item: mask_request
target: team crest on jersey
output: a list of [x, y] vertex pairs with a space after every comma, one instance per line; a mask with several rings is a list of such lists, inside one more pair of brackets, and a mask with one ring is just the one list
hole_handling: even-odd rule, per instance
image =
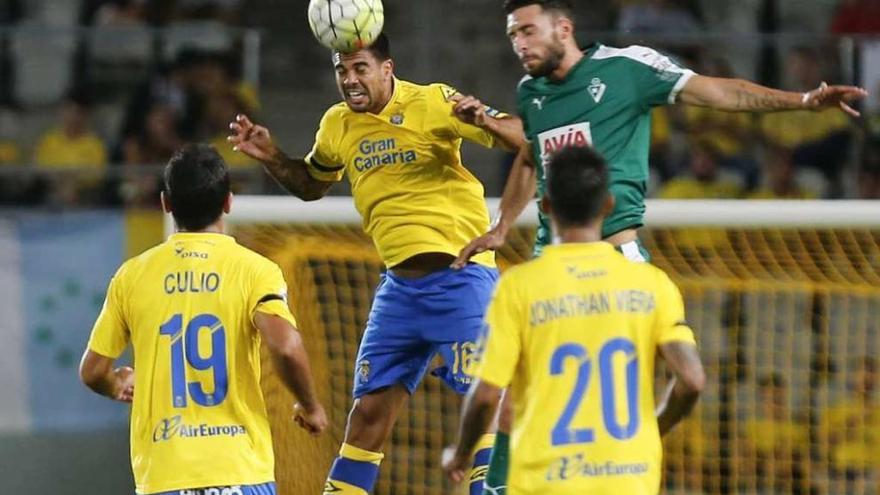
[[583, 122], [564, 126], [549, 130], [538, 134], [538, 141], [540, 148], [542, 162], [546, 168], [547, 164], [554, 153], [563, 148], [571, 146], [578, 146], [582, 147], [591, 145], [592, 141], [590, 126], [589, 122]]
[[598, 78], [593, 78], [590, 84], [587, 89], [594, 101], [598, 104], [601, 100], [607, 88], [606, 84], [605, 84]]
[[359, 361], [357, 367], [357, 371], [359, 378], [360, 376], [360, 381], [364, 382], [368, 381], [371, 371], [371, 365], [369, 360], [364, 359]]
[[404, 116], [401, 114], [395, 114], [391, 116], [390, 121], [393, 125], [399, 125], [403, 124], [404, 120]]

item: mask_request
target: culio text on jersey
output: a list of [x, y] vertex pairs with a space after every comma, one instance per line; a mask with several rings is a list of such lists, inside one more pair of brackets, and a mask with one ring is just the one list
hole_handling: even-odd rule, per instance
[[354, 165], [356, 170], [360, 172], [366, 171], [378, 166], [405, 164], [415, 162], [417, 158], [415, 151], [411, 150], [398, 149], [396, 140], [392, 138], [371, 140], [368, 139], [362, 140], [358, 146], [358, 154], [354, 159]]
[[164, 290], [166, 294], [185, 293], [200, 293], [205, 292], [210, 293], [218, 290], [221, 282], [219, 274], [212, 272], [199, 272], [190, 270], [188, 271], [169, 273], [164, 277]]

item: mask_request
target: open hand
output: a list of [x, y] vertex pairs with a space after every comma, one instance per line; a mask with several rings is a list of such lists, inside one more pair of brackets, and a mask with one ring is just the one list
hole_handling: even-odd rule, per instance
[[469, 466], [469, 459], [460, 457], [456, 453], [457, 449], [456, 446], [449, 446], [443, 450], [441, 462], [443, 471], [451, 481], [457, 484], [462, 482], [465, 478], [466, 472]]
[[278, 151], [267, 128], [259, 125], [255, 125], [246, 115], [240, 114], [236, 116], [235, 121], [229, 124], [229, 128], [233, 133], [227, 137], [227, 141], [233, 145], [233, 150], [241, 152], [256, 160], [263, 162], [270, 161]]
[[473, 240], [461, 250], [458, 256], [451, 265], [452, 268], [461, 269], [466, 266], [471, 257], [477, 254], [490, 250], [496, 250], [503, 246], [506, 240], [506, 236], [495, 227], [487, 233]]
[[113, 399], [119, 401], [129, 403], [133, 401], [134, 388], [135, 382], [134, 369], [128, 366], [124, 366], [115, 369], [113, 372], [114, 376], [114, 390]]
[[830, 107], [838, 107], [848, 114], [854, 117], [859, 117], [860, 113], [849, 105], [850, 103], [864, 98], [869, 94], [865, 89], [853, 86], [836, 85], [830, 86], [823, 81], [818, 88], [809, 92], [805, 93], [803, 102], [806, 107], [812, 110], [817, 110]]
[[463, 122], [480, 127], [485, 127], [487, 118], [486, 111], [487, 107], [477, 98], [473, 96], [457, 94], [451, 97], [450, 100], [456, 103], [453, 109], [453, 113], [457, 118]]

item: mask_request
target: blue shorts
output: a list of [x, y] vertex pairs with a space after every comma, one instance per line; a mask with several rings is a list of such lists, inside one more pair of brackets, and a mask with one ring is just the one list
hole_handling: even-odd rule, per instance
[[445, 364], [431, 373], [441, 378], [454, 390], [461, 394], [466, 393], [471, 381], [470, 364], [475, 361], [478, 341], [482, 332], [484, 315], [498, 277], [498, 270], [476, 264], [470, 264], [461, 270], [445, 269], [417, 279], [399, 278], [389, 271], [381, 276], [356, 361], [353, 394], [356, 398], [385, 387], [401, 384], [411, 393], [416, 389], [436, 353], [440, 353]]
[[150, 495], [276, 495], [276, 486], [275, 482], [262, 483], [264, 484], [252, 485], [222, 486], [176, 490], [158, 493]]

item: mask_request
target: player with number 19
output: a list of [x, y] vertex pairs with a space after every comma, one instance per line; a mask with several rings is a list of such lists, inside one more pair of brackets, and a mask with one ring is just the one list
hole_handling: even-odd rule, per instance
[[[514, 413], [507, 495], [545, 494], [650, 495], [658, 494], [662, 463], [661, 437], [693, 407], [705, 381], [692, 330], [686, 325], [681, 294], [666, 274], [648, 263], [633, 263], [600, 236], [603, 217], [613, 209], [614, 201], [608, 190], [608, 173], [602, 158], [589, 147], [567, 147], [556, 153], [550, 161], [547, 193], [541, 201], [562, 241], [546, 248], [542, 256], [503, 273], [486, 316], [488, 330], [484, 352], [463, 410], [458, 444], [444, 452], [444, 468], [456, 482], [461, 480], [469, 456], [484, 425], [491, 421], [503, 388], [511, 387]], [[655, 416], [654, 368], [656, 354], [660, 354], [677, 380]]]
[[[274, 495], [274, 457], [265, 403], [260, 386], [260, 340], [264, 340], [275, 362], [278, 374], [300, 401], [295, 407], [297, 424], [315, 434], [326, 428], [327, 418], [316, 397], [307, 357], [287, 303], [287, 287], [277, 264], [237, 244], [234, 238], [223, 234], [223, 214], [230, 212], [229, 171], [214, 148], [204, 145], [190, 145], [176, 153], [166, 167], [162, 206], [173, 215], [177, 231], [165, 242], [124, 263], [110, 282], [103, 308], [95, 324], [80, 366], [81, 380], [95, 392], [123, 402], [133, 402], [130, 433], [132, 462], [137, 494], [161, 494], [216, 487], [244, 495]], [[114, 362], [131, 342], [138, 372], [128, 367], [113, 368]]]

